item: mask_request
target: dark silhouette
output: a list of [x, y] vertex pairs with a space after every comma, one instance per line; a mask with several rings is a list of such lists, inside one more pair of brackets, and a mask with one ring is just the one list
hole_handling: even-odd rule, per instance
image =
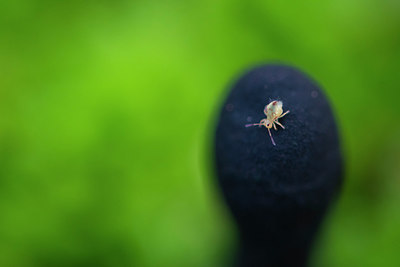
[[[306, 266], [311, 246], [318, 228], [327, 209], [337, 193], [342, 179], [342, 160], [337, 129], [332, 111], [326, 97], [315, 82], [299, 71], [291, 67], [285, 66], [268, 65], [255, 68], [240, 78], [229, 93], [220, 113], [215, 140], [216, 165], [219, 183], [226, 201], [238, 225], [241, 245], [237, 262], [239, 266]], [[264, 107], [273, 100], [283, 101], [283, 110], [290, 110], [289, 114], [279, 120], [287, 129], [278, 127], [278, 131], [271, 129], [276, 145], [272, 144], [266, 127], [245, 128], [245, 124], [256, 123], [265, 118]]]

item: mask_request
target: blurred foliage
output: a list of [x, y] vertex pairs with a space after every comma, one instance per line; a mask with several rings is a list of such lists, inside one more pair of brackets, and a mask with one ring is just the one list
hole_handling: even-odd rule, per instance
[[220, 199], [209, 165], [213, 117], [227, 87], [243, 70], [257, 63], [276, 61], [298, 66], [322, 84], [331, 100], [341, 129], [346, 160], [346, 180], [340, 200], [327, 219], [312, 258], [315, 266], [398, 266], [400, 259], [397, 249], [400, 239], [400, 122], [399, 88], [400, 52], [400, 2], [393, 0], [269, 1], [208, 0], [202, 1], [155, 1], [101, 0], [95, 1], [3, 0], [0, 6], [0, 266], [221, 266], [229, 257], [235, 241], [234, 226]]

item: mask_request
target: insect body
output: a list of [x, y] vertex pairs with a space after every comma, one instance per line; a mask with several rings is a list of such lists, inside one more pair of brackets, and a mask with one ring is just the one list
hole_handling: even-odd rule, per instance
[[268, 130], [272, 143], [274, 146], [276, 145], [272, 136], [270, 130], [273, 127], [276, 131], [277, 129], [276, 124], [277, 124], [284, 129], [286, 128], [283, 125], [277, 121], [279, 120], [277, 119], [281, 118], [290, 112], [289, 110], [284, 113], [283, 112], [283, 105], [282, 101], [277, 101], [275, 100], [265, 106], [264, 111], [265, 116], [266, 114], [266, 118], [262, 119], [259, 123], [249, 124], [245, 125], [245, 127], [256, 126], [265, 126]]

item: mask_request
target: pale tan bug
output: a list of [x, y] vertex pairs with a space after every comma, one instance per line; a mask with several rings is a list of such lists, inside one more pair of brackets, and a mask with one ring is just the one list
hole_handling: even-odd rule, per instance
[[264, 114], [268, 117], [261, 120], [260, 123], [249, 124], [245, 125], [245, 127], [256, 126], [265, 126], [268, 130], [272, 143], [274, 146], [276, 145], [270, 131], [270, 130], [273, 126], [276, 131], [277, 129], [276, 124], [280, 125], [284, 130], [285, 128], [282, 124], [278, 122], [278, 119], [281, 118], [290, 112], [289, 110], [284, 113], [283, 112], [283, 105], [282, 101], [279, 101], [275, 100], [266, 105], [264, 109]]

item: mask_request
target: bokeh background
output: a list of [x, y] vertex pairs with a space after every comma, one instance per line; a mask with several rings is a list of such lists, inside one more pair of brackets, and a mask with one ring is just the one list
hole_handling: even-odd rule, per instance
[[296, 66], [309, 74], [323, 86], [332, 103], [340, 128], [346, 163], [346, 179], [341, 196], [324, 223], [312, 257], [313, 266], [399, 266], [400, 222], [400, 2], [395, 0], [260, 1], [215, 0], [189, 1], [100, 0], [96, 1], [0, 0], [0, 266], [222, 266], [232, 255], [236, 240], [235, 227], [221, 200], [213, 177], [211, 145], [214, 119], [227, 88], [242, 72], [255, 64], [274, 61]]

